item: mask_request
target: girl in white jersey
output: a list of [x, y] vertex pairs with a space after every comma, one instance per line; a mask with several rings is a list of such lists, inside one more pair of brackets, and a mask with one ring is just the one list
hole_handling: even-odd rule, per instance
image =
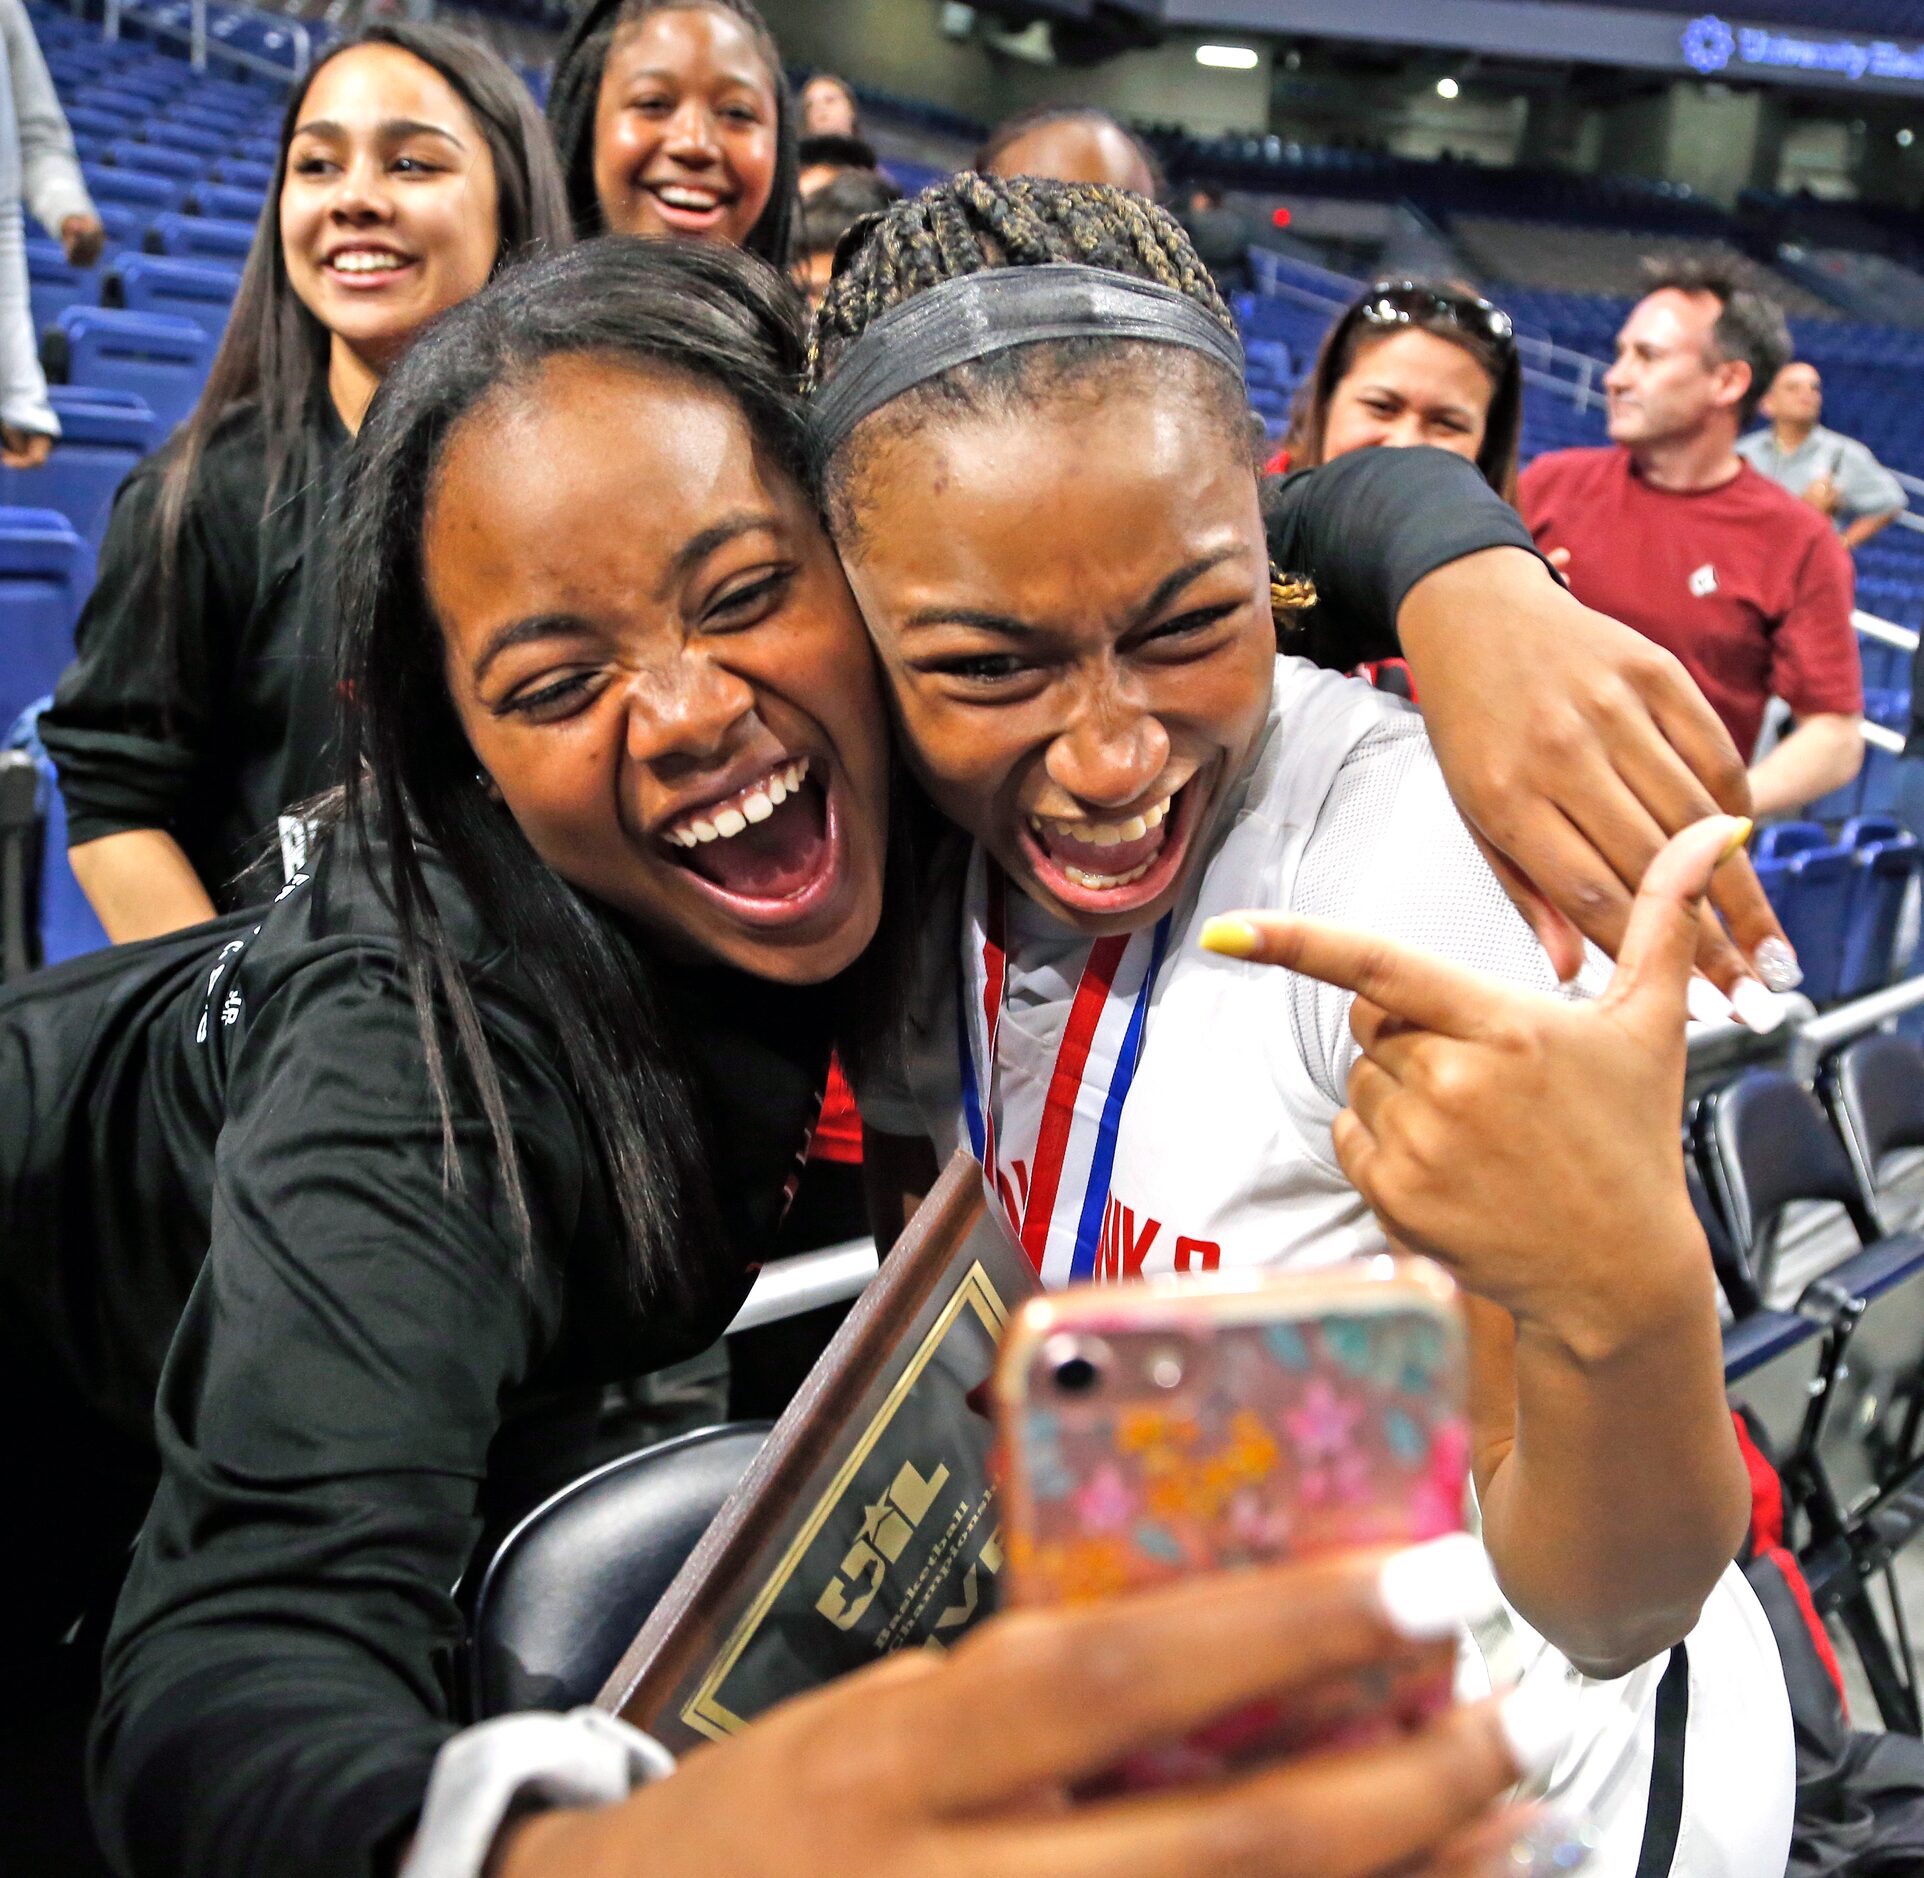
[[[1335, 921], [1545, 992], [1555, 977], [1457, 818], [1416, 718], [1363, 686], [1275, 656], [1268, 563], [1236, 346], [1223, 306], [1178, 229], [1149, 205], [1115, 190], [961, 176], [887, 212], [837, 273], [817, 327], [815, 420], [832, 527], [888, 677], [907, 759], [935, 807], [965, 835], [931, 857], [901, 1068], [860, 1084], [878, 1186], [913, 1193], [939, 1152], [967, 1143], [1045, 1282], [1331, 1258], [1383, 1243], [1337, 1147], [1380, 1097], [1381, 1064], [1361, 1060], [1344, 988], [1199, 950], [1204, 921], [1253, 906]], [[1549, 1784], [1553, 1798], [1592, 1815], [1607, 1878], [1746, 1878], [1783, 1869], [1795, 1786], [1783, 1676], [1763, 1616], [1732, 1564], [1748, 1496], [1723, 1397], [1709, 1260], [1683, 1192], [1675, 1139], [1676, 1091], [1593, 1116], [1649, 1152], [1651, 1205], [1582, 1210], [1562, 1191], [1570, 1133], [1540, 1132], [1534, 1181], [1477, 1195], [1466, 1227], [1430, 1237], [1472, 1294], [1476, 1478], [1485, 1538], [1513, 1607], [1479, 1636], [1466, 1672], [1505, 1679], [1554, 1648], [1565, 1656], [1578, 1737]], [[1438, 1195], [1498, 1148], [1445, 1103], [1414, 1129]]]

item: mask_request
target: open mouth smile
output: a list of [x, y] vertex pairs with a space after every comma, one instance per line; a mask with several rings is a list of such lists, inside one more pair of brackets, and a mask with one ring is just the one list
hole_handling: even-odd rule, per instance
[[720, 224], [734, 204], [734, 193], [703, 185], [676, 183], [642, 184], [643, 192], [650, 197], [662, 219], [671, 227], [690, 232], [705, 232]]
[[699, 890], [745, 924], [783, 928], [810, 919], [831, 899], [846, 870], [846, 844], [835, 792], [815, 759], [805, 756], [781, 761], [745, 788], [674, 818], [658, 832], [659, 847]]
[[1026, 816], [1018, 837], [1040, 885], [1071, 911], [1099, 914], [1127, 913], [1154, 902], [1180, 874], [1196, 819], [1195, 805], [1206, 792], [1193, 789], [1195, 777], [1129, 818], [1107, 822], [1084, 817], [1072, 821], [1032, 814]]

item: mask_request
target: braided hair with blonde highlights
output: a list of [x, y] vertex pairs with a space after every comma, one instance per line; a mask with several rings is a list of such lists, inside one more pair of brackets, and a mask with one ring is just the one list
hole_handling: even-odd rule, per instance
[[[842, 240], [833, 277], [816, 316], [807, 358], [810, 390], [830, 380], [847, 351], [873, 322], [919, 295], [963, 276], [1010, 266], [1081, 264], [1156, 283], [1182, 294], [1234, 334], [1234, 318], [1188, 236], [1172, 215], [1140, 195], [1105, 185], [962, 172], [857, 223]], [[1159, 352], [1158, 370], [1190, 370], [1200, 394], [1211, 397], [1255, 470], [1261, 459], [1261, 434], [1240, 381], [1218, 365], [1188, 353], [1181, 364], [1137, 339], [1091, 336], [1026, 345], [950, 369], [869, 418], [819, 471], [831, 529], [846, 546], [860, 533], [850, 492], [862, 451], [849, 446], [919, 422], [933, 401], [979, 413], [1062, 388], [1099, 365], [1113, 367], [1118, 352]], [[1280, 624], [1315, 604], [1309, 582], [1280, 576], [1272, 594]]]

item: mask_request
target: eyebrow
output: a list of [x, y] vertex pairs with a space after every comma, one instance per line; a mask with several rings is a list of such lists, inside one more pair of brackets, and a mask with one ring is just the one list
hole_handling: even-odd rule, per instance
[[[982, 609], [937, 605], [913, 611], [903, 623], [904, 630], [942, 626], [967, 627], [1019, 640], [1032, 639], [1043, 635], [1044, 630], [1014, 617]], [[1190, 584], [1216, 567], [1241, 555], [1242, 549], [1231, 546], [1211, 555], [1198, 557], [1166, 575], [1134, 613], [1132, 623], [1153, 618]]]
[[[416, 119], [394, 118], [381, 121], [376, 128], [378, 136], [396, 142], [413, 136], [424, 135], [437, 137], [461, 149], [467, 148], [464, 141], [453, 131], [443, 126]], [[295, 126], [294, 136], [306, 135], [342, 137], [351, 134], [346, 126], [335, 120], [315, 120]]]
[[471, 681], [479, 688], [494, 663], [508, 652], [523, 645], [546, 639], [580, 635], [589, 629], [579, 616], [563, 613], [545, 613], [525, 617], [505, 624], [491, 634], [471, 669]]
[[[533, 614], [500, 626], [490, 635], [471, 668], [471, 681], [478, 687], [495, 661], [514, 648], [548, 639], [585, 635], [594, 629], [578, 615], [562, 611]], [[780, 524], [774, 515], [757, 512], [742, 512], [724, 519], [690, 537], [674, 555], [653, 594], [660, 600], [706, 558], [735, 539], [758, 530], [776, 531]]]

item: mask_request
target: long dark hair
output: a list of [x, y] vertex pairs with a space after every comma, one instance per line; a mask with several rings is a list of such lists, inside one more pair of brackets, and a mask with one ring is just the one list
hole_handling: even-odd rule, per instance
[[1407, 329], [1424, 331], [1466, 351], [1490, 380], [1492, 396], [1477, 464], [1489, 485], [1508, 502], [1515, 503], [1520, 459], [1522, 404], [1521, 364], [1507, 316], [1471, 291], [1448, 283], [1400, 280], [1378, 282], [1356, 299], [1325, 334], [1312, 369], [1297, 391], [1287, 443], [1292, 467], [1310, 467], [1322, 463], [1329, 408], [1337, 388], [1354, 367], [1365, 345]]
[[496, 1064], [424, 872], [424, 847], [436, 849], [490, 929], [506, 941], [544, 1007], [609, 1175], [636, 1298], [649, 1304], [700, 1305], [719, 1276], [720, 1233], [687, 1084], [646, 953], [611, 912], [555, 875], [488, 789], [447, 692], [441, 634], [427, 596], [420, 546], [436, 473], [449, 440], [482, 403], [563, 355], [596, 354], [616, 366], [683, 373], [724, 393], [741, 413], [765, 462], [806, 487], [799, 304], [791, 288], [759, 262], [713, 244], [611, 239], [515, 270], [436, 322], [378, 390], [358, 439], [349, 479], [343, 535], [341, 660], [346, 831], [391, 900], [450, 1167], [458, 1171], [443, 1028], [450, 1029], [488, 1121], [509, 1207], [526, 1249], [533, 1245], [529, 1205]]
[[595, 123], [602, 80], [611, 47], [620, 31], [657, 12], [711, 10], [739, 20], [749, 31], [766, 66], [776, 103], [776, 161], [768, 203], [743, 242], [747, 250], [781, 270], [791, 261], [799, 175], [797, 116], [776, 40], [752, 0], [583, 0], [558, 56], [547, 101], [547, 117], [559, 155], [575, 230], [584, 239], [608, 232], [606, 219], [594, 183]]
[[391, 45], [438, 72], [471, 112], [490, 150], [496, 180], [499, 235], [496, 269], [533, 253], [565, 246], [571, 238], [559, 173], [532, 98], [509, 66], [483, 42], [444, 28], [393, 22], [369, 26], [329, 51], [290, 98], [282, 123], [273, 177], [225, 331], [194, 409], [170, 443], [158, 511], [158, 583], [163, 622], [169, 618], [183, 527], [202, 458], [217, 430], [243, 406], [259, 406], [268, 448], [262, 515], [307, 468], [294, 462], [313, 402], [325, 393], [331, 335], [293, 291], [279, 234], [279, 207], [291, 141], [314, 76], [331, 60], [366, 45]]

